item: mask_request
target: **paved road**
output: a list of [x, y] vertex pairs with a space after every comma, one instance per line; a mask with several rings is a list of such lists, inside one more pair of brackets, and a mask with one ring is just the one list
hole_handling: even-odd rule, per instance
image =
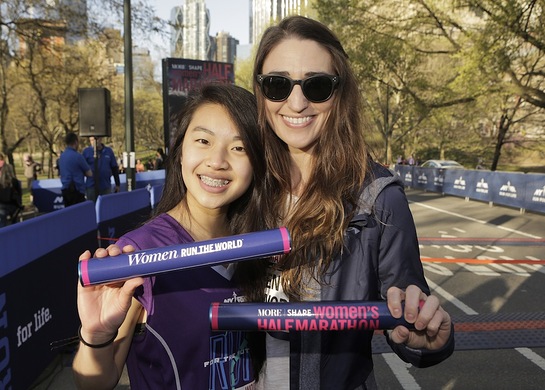
[[455, 320], [457, 348], [453, 356], [436, 367], [421, 369], [409, 367], [386, 349], [377, 339], [375, 352], [376, 374], [381, 389], [545, 389], [545, 302], [543, 298], [545, 281], [545, 215], [525, 213], [521, 215], [518, 210], [447, 196], [413, 190], [407, 190], [419, 237], [422, 258], [429, 285]]
[[[451, 358], [437, 366], [425, 369], [417, 369], [407, 365], [393, 355], [380, 336], [375, 338], [376, 374], [380, 389], [446, 389], [494, 389], [545, 389], [545, 287], [545, 215], [527, 213], [521, 215], [518, 210], [452, 197], [412, 190], [407, 191], [419, 236], [422, 257], [428, 282], [445, 307], [454, 318], [457, 332], [455, 353]], [[59, 361], [37, 389], [74, 390], [68, 360]], [[128, 382], [125, 376], [117, 389], [128, 389]]]

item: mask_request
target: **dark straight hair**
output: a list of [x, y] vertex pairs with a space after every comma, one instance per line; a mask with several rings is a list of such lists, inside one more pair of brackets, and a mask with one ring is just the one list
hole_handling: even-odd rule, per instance
[[183, 180], [182, 171], [180, 163], [184, 138], [190, 123], [197, 109], [206, 104], [215, 104], [221, 106], [228, 112], [238, 131], [253, 169], [253, 178], [252, 183], [246, 192], [229, 206], [228, 216], [233, 234], [258, 230], [262, 230], [263, 226], [260, 219], [256, 217], [262, 209], [261, 200], [263, 196], [263, 182], [265, 174], [265, 166], [262, 136], [258, 130], [256, 101], [254, 95], [243, 88], [230, 84], [215, 82], [204, 83], [199, 89], [190, 92], [183, 105], [178, 110], [173, 121], [175, 128], [175, 136], [166, 159], [166, 173], [164, 190], [160, 201], [155, 210], [154, 215], [169, 211], [185, 198], [187, 189]]

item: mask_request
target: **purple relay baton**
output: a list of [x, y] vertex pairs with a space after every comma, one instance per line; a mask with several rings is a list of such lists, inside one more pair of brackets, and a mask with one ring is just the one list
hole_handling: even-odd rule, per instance
[[291, 249], [291, 241], [288, 230], [284, 227], [281, 228], [230, 236], [197, 242], [181, 244], [122, 254], [101, 259], [93, 258], [79, 262], [78, 271], [81, 284], [87, 286], [123, 280], [138, 276], [146, 276], [174, 270], [188, 269], [205, 266], [210, 266], [288, 253]]
[[237, 330], [248, 331], [332, 331], [355, 330], [375, 330], [392, 329], [401, 324], [412, 330], [415, 325], [407, 323], [403, 318], [398, 319], [393, 317], [384, 301], [321, 301], [317, 302], [275, 303], [212, 303], [209, 311], [211, 329], [215, 331]]

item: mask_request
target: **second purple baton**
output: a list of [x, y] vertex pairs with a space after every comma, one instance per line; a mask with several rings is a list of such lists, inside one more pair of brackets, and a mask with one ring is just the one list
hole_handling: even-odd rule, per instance
[[415, 325], [407, 323], [403, 318], [394, 318], [388, 309], [387, 302], [381, 301], [319, 301], [315, 302], [275, 303], [235, 303], [231, 304], [217, 303], [212, 303], [209, 311], [211, 330], [216, 331], [236, 330], [247, 331], [332, 331], [355, 330], [377, 330], [392, 329], [399, 325], [412, 329]]
[[288, 253], [291, 249], [291, 241], [288, 230], [284, 227], [281, 228], [249, 233], [202, 241], [175, 245], [123, 254], [100, 259], [96, 258], [80, 261], [78, 267], [79, 278], [82, 285], [87, 286], [123, 280], [139, 276], [146, 276], [176, 270], [188, 269], [205, 266], [210, 266]]

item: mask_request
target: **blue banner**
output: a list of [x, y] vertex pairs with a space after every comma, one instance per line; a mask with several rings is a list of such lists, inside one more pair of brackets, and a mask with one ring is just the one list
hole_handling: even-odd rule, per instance
[[33, 202], [37, 209], [41, 212], [49, 212], [65, 208], [61, 190], [62, 186], [60, 179], [54, 179], [34, 180], [32, 184]]
[[150, 216], [151, 211], [150, 194], [147, 188], [142, 188], [136, 190], [99, 196], [96, 205], [96, 215], [99, 234], [100, 246], [104, 248], [111, 244], [114, 244], [120, 236], [133, 229], [140, 224], [147, 220]]
[[545, 213], [545, 174], [530, 174], [511, 172], [504, 172], [481, 170], [426, 168], [403, 165], [396, 165], [394, 169], [402, 179], [406, 187], [410, 187], [462, 197], [517, 208]]
[[93, 251], [97, 248], [95, 212], [93, 202], [84, 202], [56, 212], [37, 217], [0, 229], [0, 248], [2, 248], [0, 266], [0, 389], [27, 389], [59, 353], [50, 349], [50, 342], [75, 336], [79, 322], [76, 303], [77, 269], [79, 256], [85, 248]]
[[526, 182], [526, 189], [524, 203], [526, 209], [535, 211], [545, 213], [545, 175], [537, 174], [526, 174], [525, 180]]
[[[33, 202], [37, 209], [42, 213], [46, 213], [65, 208], [61, 190], [62, 186], [60, 178], [53, 179], [35, 180], [32, 185], [33, 193]], [[164, 184], [165, 176], [165, 170], [138, 172], [135, 176], [136, 184], [134, 189], [147, 188], [145, 187], [160, 185]], [[126, 174], [120, 174], [120, 193], [127, 192]], [[113, 177], [111, 179], [112, 190], [115, 185]]]
[[160, 170], [154, 170], [143, 172], [137, 172], [135, 176], [136, 184], [136, 188], [143, 188], [149, 186], [153, 186], [157, 185], [164, 184], [165, 178], [165, 170], [164, 169]]
[[490, 202], [518, 208], [525, 208], [526, 174], [522, 173], [493, 172], [490, 182]]
[[433, 192], [443, 193], [444, 175], [444, 171], [439, 169], [428, 168], [418, 167], [413, 167], [413, 184], [414, 188], [416, 188]]
[[150, 190], [150, 196], [151, 208], [155, 208], [162, 196], [163, 191], [164, 187], [164, 184], [160, 184], [156, 185], [153, 185]]
[[472, 199], [474, 199], [488, 202], [490, 199], [490, 183], [492, 176], [490, 171], [474, 170], [466, 170], [464, 174], [465, 181], [470, 184], [470, 188], [468, 190], [468, 196]]
[[[471, 184], [467, 182], [467, 177], [465, 174], [466, 170], [451, 169], [453, 170], [447, 169], [444, 172], [444, 178], [443, 191], [445, 194], [449, 194], [464, 197], [468, 197], [470, 192]], [[432, 169], [437, 170], [436, 167]]]
[[402, 180], [405, 186], [410, 187], [414, 187], [413, 180], [413, 171], [412, 166], [401, 165], [396, 165], [395, 170], [395, 171]]

